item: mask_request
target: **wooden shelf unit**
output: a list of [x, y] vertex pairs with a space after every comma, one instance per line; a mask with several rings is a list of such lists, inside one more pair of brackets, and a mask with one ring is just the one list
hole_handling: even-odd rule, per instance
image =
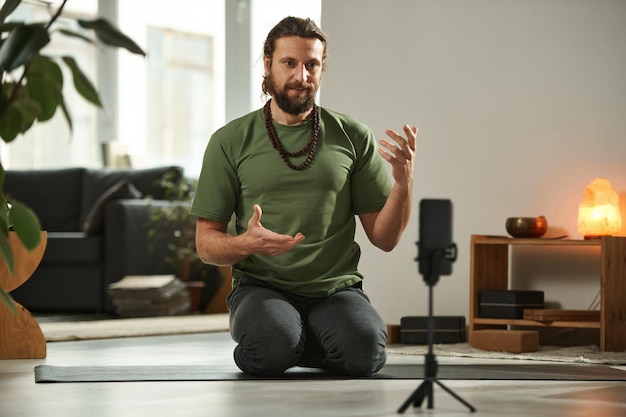
[[[603, 237], [599, 239], [587, 240], [559, 239], [526, 239], [478, 235], [472, 235], [470, 253], [470, 289], [469, 336], [471, 345], [474, 331], [483, 329], [504, 328], [511, 326], [590, 328], [600, 329], [600, 351], [626, 352], [626, 237]], [[485, 290], [507, 290], [509, 285], [509, 247], [522, 245], [531, 246], [600, 246], [601, 282], [600, 321], [558, 321], [548, 322], [528, 320], [484, 318], [479, 317], [480, 291]]]

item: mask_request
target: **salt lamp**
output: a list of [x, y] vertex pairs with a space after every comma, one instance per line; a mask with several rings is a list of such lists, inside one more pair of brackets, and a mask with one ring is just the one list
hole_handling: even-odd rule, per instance
[[619, 206], [619, 198], [617, 193], [613, 190], [609, 181], [603, 178], [596, 178], [585, 189], [584, 194], [579, 206], [578, 219], [577, 225], [578, 231], [586, 239], [596, 239], [602, 236], [612, 235], [618, 233], [621, 229], [621, 216]]

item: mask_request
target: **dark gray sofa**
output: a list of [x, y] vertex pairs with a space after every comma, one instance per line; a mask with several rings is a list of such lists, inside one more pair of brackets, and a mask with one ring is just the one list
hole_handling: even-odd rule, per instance
[[120, 170], [72, 168], [26, 171], [6, 171], [4, 190], [9, 201], [18, 200], [28, 205], [39, 217], [42, 227], [48, 234], [47, 246], [42, 262], [31, 278], [23, 285], [11, 293], [14, 298], [32, 312], [59, 313], [93, 313], [114, 312], [107, 291], [108, 284], [119, 280], [126, 275], [149, 275], [175, 273], [174, 268], [165, 261], [166, 242], [149, 242], [147, 236], [150, 208], [166, 204], [163, 191], [155, 182], [168, 170], [174, 170], [178, 179], [183, 180], [183, 169], [172, 166], [138, 170]]

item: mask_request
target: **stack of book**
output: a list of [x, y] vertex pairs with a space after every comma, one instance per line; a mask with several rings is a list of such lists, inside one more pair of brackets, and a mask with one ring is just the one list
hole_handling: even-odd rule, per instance
[[108, 290], [117, 314], [123, 317], [142, 317], [175, 315], [188, 313], [190, 306], [190, 298], [185, 284], [173, 275], [160, 275], [156, 276], [127, 276], [115, 283], [109, 285]]

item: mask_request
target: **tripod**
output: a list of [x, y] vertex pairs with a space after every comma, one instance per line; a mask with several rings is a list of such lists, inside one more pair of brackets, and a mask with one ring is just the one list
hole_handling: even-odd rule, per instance
[[434, 409], [434, 384], [436, 384], [468, 408], [472, 412], [476, 412], [475, 408], [443, 384], [437, 378], [437, 374], [438, 366], [435, 354], [433, 353], [434, 333], [433, 298], [433, 288], [439, 278], [439, 267], [443, 259], [452, 260], [456, 259], [456, 245], [452, 244], [449, 248], [430, 251], [424, 256], [420, 253], [417, 259], [424, 268], [419, 268], [424, 270], [424, 279], [429, 287], [428, 324], [428, 352], [425, 356], [424, 379], [420, 385], [409, 397], [398, 410], [398, 413], [403, 413], [412, 402], [415, 407], [420, 407], [426, 397], [427, 399], [427, 409]]

